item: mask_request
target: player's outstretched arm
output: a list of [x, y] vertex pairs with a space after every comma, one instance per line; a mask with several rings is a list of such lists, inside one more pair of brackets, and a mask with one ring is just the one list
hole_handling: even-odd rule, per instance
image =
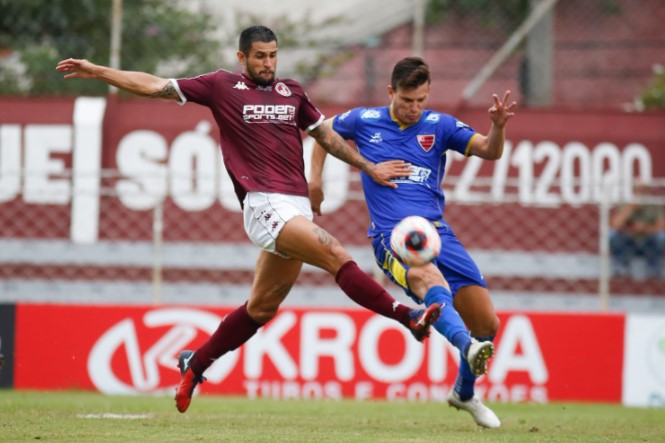
[[390, 180], [393, 178], [411, 175], [411, 165], [401, 160], [396, 160], [382, 163], [381, 165], [374, 164], [361, 155], [358, 151], [353, 148], [336, 132], [332, 128], [332, 122], [330, 118], [308, 133], [318, 142], [321, 147], [334, 156], [347, 163], [357, 167], [367, 174], [376, 182], [381, 185], [395, 188], [398, 186]]
[[493, 93], [493, 105], [487, 110], [492, 123], [486, 136], [476, 134], [472, 139], [469, 154], [485, 159], [494, 160], [501, 158], [505, 139], [505, 128], [508, 120], [514, 116], [514, 109], [518, 104], [514, 101], [509, 104], [510, 92], [508, 89], [504, 94], [503, 99], [499, 99], [497, 95]]
[[70, 59], [60, 61], [56, 67], [57, 71], [66, 73], [65, 79], [79, 78], [100, 80], [108, 84], [140, 96], [153, 98], [178, 99], [179, 97], [172, 83], [167, 79], [161, 78], [148, 73], [132, 71], [123, 71], [104, 66], [94, 64], [84, 59]]

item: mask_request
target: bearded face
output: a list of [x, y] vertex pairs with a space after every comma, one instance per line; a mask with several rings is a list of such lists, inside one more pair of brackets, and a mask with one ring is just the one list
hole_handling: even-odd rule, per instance
[[253, 43], [248, 55], [241, 52], [238, 53], [239, 60], [244, 65], [244, 73], [253, 81], [257, 84], [263, 86], [267, 86], [272, 84], [275, 78], [276, 67], [277, 63], [277, 44], [275, 41], [269, 42], [262, 42], [258, 41]]

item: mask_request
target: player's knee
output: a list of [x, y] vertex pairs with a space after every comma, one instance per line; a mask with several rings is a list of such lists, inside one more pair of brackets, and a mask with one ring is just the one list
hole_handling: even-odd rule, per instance
[[500, 319], [495, 315], [490, 316], [481, 323], [472, 331], [474, 336], [479, 337], [492, 337], [496, 336], [499, 330], [500, 326]]

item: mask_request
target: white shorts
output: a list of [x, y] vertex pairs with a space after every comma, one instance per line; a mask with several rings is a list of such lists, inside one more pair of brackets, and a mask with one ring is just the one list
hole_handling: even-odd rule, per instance
[[313, 215], [309, 198], [300, 196], [253, 191], [246, 194], [243, 204], [244, 228], [251, 241], [261, 249], [284, 257], [284, 254], [276, 252], [276, 240], [280, 232], [286, 223], [293, 218], [300, 215], [306, 217], [309, 221], [313, 220]]

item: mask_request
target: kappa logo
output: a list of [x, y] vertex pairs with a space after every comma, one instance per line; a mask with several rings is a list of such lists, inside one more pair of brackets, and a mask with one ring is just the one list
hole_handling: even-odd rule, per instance
[[283, 83], [282, 82], [278, 82], [275, 86], [275, 91], [281, 95], [285, 97], [288, 97], [292, 95], [292, 93], [288, 87]]
[[233, 85], [233, 89], [244, 90], [249, 90], [250, 88], [242, 81], [238, 81], [234, 87]]
[[456, 127], [459, 128], [469, 128], [469, 125], [466, 124], [460, 121], [456, 121]]
[[435, 142], [435, 136], [434, 134], [430, 134], [422, 135], [418, 134], [420, 135], [417, 135], [417, 140], [422, 149], [426, 151], [427, 152], [434, 146]]
[[440, 115], [437, 113], [432, 113], [428, 115], [425, 121], [429, 123], [436, 123], [440, 121]]
[[350, 110], [338, 116], [338, 120], [341, 121], [345, 120], [351, 112], [351, 110]]

